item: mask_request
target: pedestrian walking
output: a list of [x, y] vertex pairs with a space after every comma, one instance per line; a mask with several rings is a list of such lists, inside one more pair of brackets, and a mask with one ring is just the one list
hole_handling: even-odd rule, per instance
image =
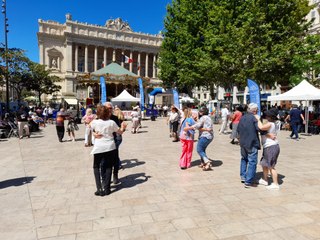
[[59, 142], [63, 142], [64, 132], [65, 134], [65, 129], [64, 122], [67, 117], [68, 117], [67, 113], [66, 113], [64, 108], [61, 108], [59, 112], [57, 113], [56, 122], [56, 128], [57, 134], [59, 141]]
[[232, 139], [230, 143], [232, 144], [236, 144], [235, 140], [237, 139], [239, 143], [238, 135], [237, 131], [238, 125], [242, 116], [242, 113], [243, 109], [241, 105], [240, 105], [235, 108], [235, 111], [230, 117], [231, 122], [232, 126], [232, 132], [230, 136], [231, 140]]
[[301, 122], [302, 121], [305, 125], [305, 120], [303, 115], [301, 111], [299, 110], [297, 105], [295, 104], [293, 104], [288, 116], [287, 115], [286, 121], [289, 121], [292, 131], [290, 135], [290, 138], [297, 140], [299, 139], [298, 128]]
[[244, 183], [246, 188], [249, 188], [253, 186], [253, 183], [256, 172], [257, 161], [258, 155], [258, 151], [260, 147], [259, 133], [258, 122], [255, 116], [257, 114], [258, 108], [257, 104], [251, 102], [248, 107], [248, 112], [242, 116], [238, 125], [238, 129], [237, 130], [239, 135], [240, 145], [241, 160], [240, 165], [240, 172], [241, 182]]
[[82, 117], [82, 121], [85, 125], [85, 143], [84, 141], [85, 147], [89, 147], [93, 145], [94, 143], [94, 138], [92, 134], [92, 129], [90, 125], [90, 124], [96, 117], [96, 116], [93, 112], [91, 108], [87, 108], [86, 111], [85, 115]]
[[222, 109], [221, 110], [221, 121], [222, 119], [220, 130], [219, 129], [219, 134], [226, 133], [227, 126], [229, 114], [228, 105], [224, 105]]
[[30, 138], [30, 131], [28, 123], [29, 118], [30, 120], [29, 114], [27, 110], [24, 106], [21, 106], [19, 110], [17, 111], [16, 115], [18, 123], [19, 138], [22, 139], [24, 135], [23, 136], [23, 131], [25, 131], [26, 137]]

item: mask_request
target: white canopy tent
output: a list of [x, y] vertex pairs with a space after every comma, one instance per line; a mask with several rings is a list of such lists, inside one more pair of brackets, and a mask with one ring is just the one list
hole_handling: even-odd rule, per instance
[[116, 97], [111, 99], [112, 102], [140, 102], [140, 99], [135, 97], [134, 97], [125, 90], [123, 90], [121, 94], [120, 94]]
[[308, 81], [304, 80], [303, 81], [293, 88], [285, 93], [273, 96], [268, 96], [268, 101], [286, 101], [284, 100], [293, 101], [302, 101], [319, 100], [320, 98], [320, 89], [317, 88], [312, 85], [308, 82]]
[[[273, 96], [268, 96], [268, 101], [306, 101], [306, 107], [310, 106], [309, 105], [309, 101], [318, 100], [320, 100], [320, 89], [317, 88], [312, 85], [308, 82], [308, 81], [304, 80], [303, 81], [293, 88], [285, 93]], [[308, 131], [308, 120], [309, 122], [308, 115], [308, 109], [306, 109], [305, 114], [305, 119], [306, 123], [305, 128], [305, 132], [307, 135]]]

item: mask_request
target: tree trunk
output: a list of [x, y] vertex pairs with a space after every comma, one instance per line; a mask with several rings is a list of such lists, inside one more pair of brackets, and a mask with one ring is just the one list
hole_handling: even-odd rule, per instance
[[39, 106], [41, 106], [41, 95], [42, 95], [40, 91], [38, 93], [39, 102]]

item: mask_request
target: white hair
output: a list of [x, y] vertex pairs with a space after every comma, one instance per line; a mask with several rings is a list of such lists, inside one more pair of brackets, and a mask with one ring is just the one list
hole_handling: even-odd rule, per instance
[[248, 110], [249, 112], [253, 112], [257, 110], [258, 109], [258, 105], [255, 103], [250, 103], [248, 106]]

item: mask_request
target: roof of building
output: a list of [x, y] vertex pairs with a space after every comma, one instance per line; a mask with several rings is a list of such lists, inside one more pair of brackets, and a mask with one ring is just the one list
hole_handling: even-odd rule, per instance
[[111, 63], [105, 67], [102, 68], [96, 71], [91, 73], [91, 75], [98, 76], [100, 76], [108, 74], [121, 76], [126, 75], [132, 76], [135, 77], [139, 77], [136, 74], [131, 72], [125, 68], [114, 62], [112, 63]]

